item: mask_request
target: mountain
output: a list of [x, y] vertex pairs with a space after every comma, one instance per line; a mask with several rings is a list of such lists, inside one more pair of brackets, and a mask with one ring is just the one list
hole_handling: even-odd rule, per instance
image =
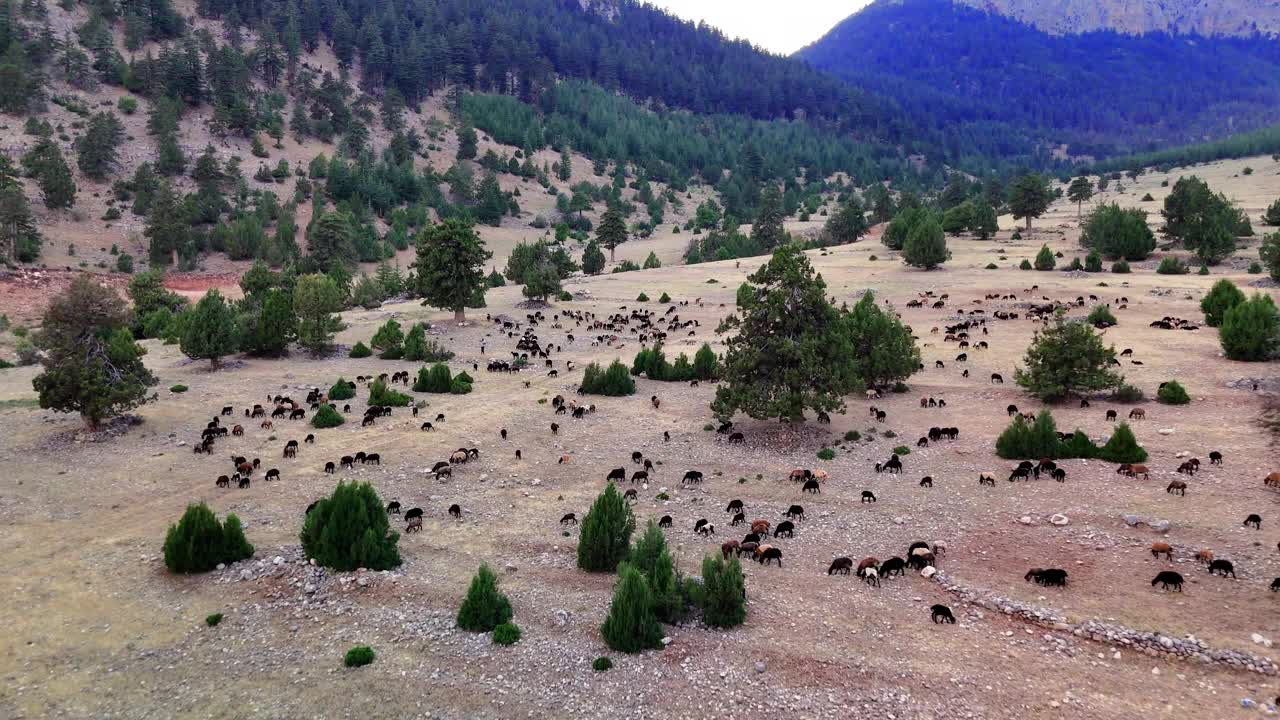
[[1210, 36], [1243, 36], [1280, 33], [1280, 5], [1272, 0], [955, 0], [957, 2], [1014, 19], [1052, 34], [1075, 34], [1106, 30], [1129, 34], [1143, 34], [1157, 32]]
[[[844, 21], [796, 56], [870, 94], [891, 98], [917, 123], [956, 142], [981, 145], [987, 154], [1006, 154], [1029, 141], [1050, 149], [1065, 144], [1073, 156], [1111, 156], [1215, 139], [1272, 124], [1280, 105], [1280, 43], [1263, 35], [1210, 37], [1150, 32], [1136, 36], [1112, 30], [1056, 35], [1012, 18], [947, 0], [880, 0]], [[1060, 8], [1063, 18], [1074, 8], [1107, 6], [1104, 1], [1064, 0], [1052, 3], [964, 1], [1010, 12], [1033, 7]], [[1221, 2], [1222, 6], [1245, 8], [1250, 0]], [[1143, 6], [1171, 8], [1178, 4], [1171, 0]]]

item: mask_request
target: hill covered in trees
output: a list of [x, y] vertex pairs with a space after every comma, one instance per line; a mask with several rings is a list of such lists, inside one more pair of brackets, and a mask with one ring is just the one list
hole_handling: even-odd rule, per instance
[[1280, 101], [1280, 43], [1265, 36], [1209, 37], [1155, 33], [1132, 35], [1103, 30], [1079, 34], [1053, 35], [1004, 16], [941, 0], [903, 0], [875, 3], [849, 18], [796, 56], [871, 93], [890, 98], [925, 127], [965, 146], [971, 136], [987, 155], [1008, 156], [1029, 142], [1069, 143], [1072, 156], [1108, 157], [1215, 139], [1273, 124]]

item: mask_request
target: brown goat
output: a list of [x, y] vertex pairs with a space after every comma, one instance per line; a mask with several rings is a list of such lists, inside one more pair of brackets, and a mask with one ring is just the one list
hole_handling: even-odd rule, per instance
[[1150, 550], [1153, 557], [1158, 558], [1161, 554], [1165, 555], [1167, 560], [1172, 560], [1173, 550], [1172, 546], [1165, 542], [1158, 541], [1152, 543]]
[[761, 519], [751, 521], [751, 532], [762, 535], [767, 534], [771, 526], [769, 521]]

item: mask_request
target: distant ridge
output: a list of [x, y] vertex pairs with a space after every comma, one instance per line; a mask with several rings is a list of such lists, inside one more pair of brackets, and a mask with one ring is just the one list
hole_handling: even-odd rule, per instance
[[952, 0], [957, 3], [1005, 16], [1036, 27], [1045, 32], [1056, 35], [1081, 33], [1105, 30], [1134, 35], [1161, 32], [1176, 34], [1198, 34], [1206, 37], [1246, 36], [1258, 33], [1270, 35], [1280, 33], [1280, 3], [1275, 0]]

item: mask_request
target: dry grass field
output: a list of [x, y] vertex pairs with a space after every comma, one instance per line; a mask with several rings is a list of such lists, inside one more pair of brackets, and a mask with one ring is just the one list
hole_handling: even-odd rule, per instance
[[[913, 572], [871, 588], [855, 578], [825, 575], [831, 557], [900, 556], [915, 539], [947, 543], [939, 567], [953, 582], [1060, 611], [1071, 623], [1095, 619], [1280, 660], [1280, 653], [1250, 641], [1254, 632], [1280, 642], [1280, 596], [1267, 588], [1280, 573], [1280, 494], [1262, 487], [1264, 474], [1280, 469], [1277, 448], [1255, 421], [1265, 398], [1234, 381], [1279, 376], [1276, 365], [1232, 363], [1221, 356], [1215, 330], [1161, 331], [1147, 325], [1167, 314], [1199, 321], [1198, 299], [1222, 276], [1244, 286], [1256, 278], [1232, 261], [1208, 276], [1157, 276], [1150, 261], [1126, 275], [1018, 271], [1045, 242], [1069, 259], [1078, 253], [1074, 206], [1061, 202], [1021, 241], [1010, 241], [1011, 219], [994, 243], [952, 238], [953, 260], [935, 273], [907, 268], [875, 239], [808, 255], [838, 301], [853, 301], [867, 288], [898, 310], [919, 336], [926, 369], [910, 379], [910, 391], [875, 402], [889, 417], [877, 424], [859, 396], [830, 424], [795, 428], [738, 420], [748, 442], [734, 447], [705, 428], [714, 389], [640, 380], [633, 398], [592, 398], [599, 410], [582, 421], [553, 416], [548, 399], [573, 393], [587, 361], [631, 360], [640, 346], [635, 337], [595, 348], [584, 328], [538, 326], [539, 338], [563, 346], [553, 379], [539, 366], [515, 375], [486, 373], [484, 363], [515, 348], [485, 315], [525, 320], [518, 287], [495, 289], [465, 327], [412, 302], [347, 314], [342, 346], [367, 339], [387, 318], [430, 321], [477, 383], [469, 396], [429, 396], [420, 419], [401, 409], [371, 427], [359, 427], [367, 392], [362, 386], [343, 427], [316, 431], [296, 420], [221, 441], [213, 458], [191, 454], [189, 443], [224, 404], [241, 408], [359, 375], [417, 369], [412, 363], [345, 357], [236, 360], [217, 373], [152, 340], [145, 343], [161, 396], [125, 434], [87, 442], [77, 420], [34, 407], [31, 367], [0, 371], [0, 525], [3, 529], [0, 718], [594, 717], [1029, 718], [1228, 717], [1245, 697], [1265, 703], [1280, 695], [1280, 678], [1156, 657], [1032, 625], [963, 602]], [[1193, 397], [1186, 407], [1142, 402], [1148, 418], [1132, 425], [1150, 455], [1151, 479], [1122, 478], [1107, 462], [1063, 461], [1067, 482], [1006, 483], [1011, 464], [993, 455], [1008, 404], [1040, 409], [1011, 379], [1037, 324], [1025, 319], [989, 322], [989, 351], [970, 351], [969, 379], [933, 327], [956, 322], [972, 309], [1021, 311], [1041, 297], [1069, 301], [1091, 295], [1122, 309], [1105, 339], [1135, 353], [1122, 372], [1151, 397], [1160, 381], [1177, 378]], [[667, 628], [667, 649], [630, 657], [608, 652], [599, 635], [614, 580], [575, 569], [576, 531], [556, 522], [566, 512], [585, 514], [610, 468], [629, 465], [634, 449], [661, 463], [634, 507], [638, 521], [672, 515], [668, 537], [681, 572], [697, 574], [702, 556], [740, 534], [723, 511], [728, 500], [742, 498], [749, 516], [777, 521], [790, 503], [803, 503], [808, 517], [782, 546], [784, 567], [745, 564], [750, 611], [745, 626], [725, 633], [694, 624]], [[327, 574], [304, 565], [298, 539], [304, 508], [343, 480], [371, 481], [383, 499], [426, 509], [425, 531], [399, 538], [404, 564], [394, 572]], [[667, 357], [717, 340], [714, 327], [732, 308], [735, 289], [763, 258], [569, 280], [579, 299], [551, 308], [607, 314], [636, 307], [636, 295], [670, 293], [682, 318], [700, 321], [695, 337], [672, 337]], [[189, 502], [241, 517], [256, 557], [202, 576], [174, 577], [163, 568], [160, 542]], [[453, 617], [474, 571], [483, 560], [496, 568], [525, 637], [508, 649], [454, 628]], [[1276, 163], [1256, 160], [1217, 164], [1202, 173], [1255, 214], [1280, 192]], [[231, 453], [261, 458], [284, 478], [243, 490], [214, 487]], [[1108, 436], [1105, 410], [1130, 408], [1098, 398], [1090, 408], [1055, 407], [1059, 429]], [[622, 247], [619, 257], [675, 259], [688, 236], [662, 236]], [[1184, 451], [1207, 462], [1183, 498], [1164, 493]], [[459, 446], [480, 448], [481, 457], [440, 481], [425, 471]], [[1203, 547], [1235, 562], [1238, 579], [1211, 578], [1191, 556]], [[792, 467], [825, 468], [831, 477], [816, 497], [783, 478]], [[359, 450], [381, 453], [382, 464], [325, 475], [322, 464]], [[1067, 588], [1044, 588], [1022, 581], [1028, 567], [1069, 570]], [[912, 447], [901, 476], [877, 475], [871, 468], [900, 445]], [[365, 669], [343, 669], [341, 655], [355, 644], [370, 644], [379, 658]], [[1151, 588], [1149, 578], [1170, 567], [1190, 580], [1181, 595]], [[933, 425], [960, 427], [960, 439], [916, 449], [914, 441]], [[1148, 190], [1159, 199], [1161, 176], [1152, 173], [1118, 197], [1132, 205]], [[318, 438], [291, 461], [280, 458], [282, 443], [312, 431]], [[942, 310], [904, 307], [926, 290], [950, 296]], [[1128, 513], [1170, 521], [1167, 534], [1123, 523]], [[932, 603], [950, 604], [960, 623], [934, 626], [927, 610]], [[1174, 562], [1153, 559], [1147, 548], [1156, 539], [1175, 545]], [[718, 526], [711, 540], [691, 532], [703, 516]], [[707, 475], [700, 487], [680, 486], [689, 468]], [[607, 653], [615, 669], [594, 674], [590, 661]], [[1018, 301], [977, 303], [990, 293], [1017, 294]], [[945, 409], [921, 409], [920, 397], [945, 398]], [[432, 433], [417, 428], [439, 412], [447, 416]], [[1241, 524], [1254, 511], [1264, 517], [1260, 532]], [[997, 472], [996, 487], [977, 485], [983, 470]], [[1206, 467], [1212, 449], [1226, 455], [1223, 467]], [[832, 462], [814, 456], [826, 444], [837, 447]], [[226, 614], [216, 629], [203, 622], [214, 611]], [[1070, 517], [1066, 527], [1048, 524], [1054, 512]], [[444, 513], [453, 502], [464, 509], [458, 521]], [[1232, 179], [1248, 163], [1256, 174]], [[879, 502], [858, 502], [868, 488]], [[1010, 382], [991, 386], [992, 371]]]

